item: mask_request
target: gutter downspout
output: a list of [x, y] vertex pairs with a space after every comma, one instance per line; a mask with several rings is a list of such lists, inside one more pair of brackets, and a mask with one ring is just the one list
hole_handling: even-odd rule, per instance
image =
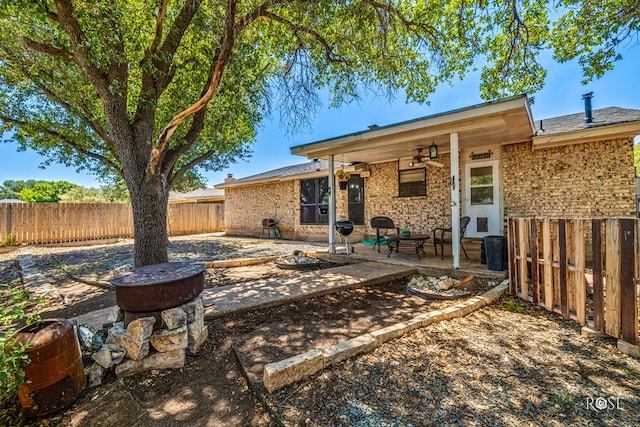
[[460, 269], [460, 203], [459, 190], [457, 186], [459, 182], [458, 176], [459, 172], [459, 147], [458, 134], [454, 132], [449, 135], [450, 139], [450, 157], [451, 179], [450, 183], [451, 187], [451, 214], [452, 236], [453, 269]]
[[336, 208], [334, 170], [334, 156], [332, 153], [328, 158], [328, 179], [329, 201], [329, 247], [328, 249], [330, 254], [335, 254], [335, 232], [336, 212]]

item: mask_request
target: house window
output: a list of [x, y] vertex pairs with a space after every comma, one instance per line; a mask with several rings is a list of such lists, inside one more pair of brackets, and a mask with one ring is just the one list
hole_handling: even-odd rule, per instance
[[300, 181], [301, 189], [300, 193], [301, 215], [300, 220], [301, 224], [328, 224], [328, 205], [329, 201], [328, 180], [327, 176], [322, 178], [310, 179]]
[[426, 168], [417, 169], [401, 170], [399, 172], [399, 197], [426, 196]]
[[492, 205], [494, 202], [494, 191], [493, 168], [490, 166], [483, 167], [471, 168], [470, 175], [471, 175], [470, 184], [470, 197], [472, 205]]

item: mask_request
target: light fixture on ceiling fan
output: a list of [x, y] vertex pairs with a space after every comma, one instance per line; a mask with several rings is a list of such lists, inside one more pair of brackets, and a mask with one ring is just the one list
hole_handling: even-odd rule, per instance
[[420, 154], [422, 153], [422, 148], [417, 148], [417, 154], [413, 156], [411, 163], [410, 161], [410, 166], [414, 166], [417, 164], [423, 163], [434, 166], [440, 168], [444, 166], [443, 164], [432, 160], [428, 160], [424, 161], [425, 158], [429, 158], [429, 156]]

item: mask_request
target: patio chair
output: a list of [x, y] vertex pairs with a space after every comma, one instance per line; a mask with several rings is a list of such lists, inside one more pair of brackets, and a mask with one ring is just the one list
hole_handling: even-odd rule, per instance
[[[436, 257], [438, 254], [438, 250], [437, 246], [440, 245], [441, 253], [441, 259], [444, 259], [444, 245], [453, 243], [450, 235], [447, 239], [447, 234], [451, 235], [452, 231], [452, 227], [446, 228], [437, 227], [433, 231], [433, 240]], [[463, 250], [466, 259], [469, 259], [468, 255], [462, 241], [467, 227], [470, 221], [470, 216], [464, 216], [460, 218], [460, 245]]]
[[372, 228], [376, 229], [376, 240], [373, 247], [374, 251], [376, 246], [378, 246], [378, 252], [380, 252], [380, 230], [396, 230], [396, 233], [400, 233], [399, 227], [396, 227], [392, 219], [385, 216], [378, 216], [371, 218], [370, 223]]

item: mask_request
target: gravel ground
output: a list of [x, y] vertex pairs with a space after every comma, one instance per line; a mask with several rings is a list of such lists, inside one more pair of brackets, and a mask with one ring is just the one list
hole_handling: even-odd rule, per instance
[[[640, 361], [617, 352], [614, 340], [581, 338], [579, 325], [505, 295], [500, 301], [468, 316], [428, 326], [382, 346], [371, 353], [354, 358], [277, 392], [263, 395], [268, 406], [283, 424], [293, 426], [566, 426], [640, 426]], [[168, 371], [156, 376], [142, 374], [88, 391], [72, 410], [60, 416], [35, 422], [29, 425], [110, 426], [182, 425], [197, 426], [266, 426], [277, 425], [257, 402], [233, 357], [229, 339], [233, 337], [231, 319], [222, 318], [208, 324], [212, 332], [203, 352], [196, 357], [189, 358], [185, 369]], [[67, 286], [67, 302], [70, 307], [80, 307], [87, 299], [102, 300], [85, 293], [80, 282], [69, 281], [68, 273], [100, 275], [131, 260], [131, 241], [116, 244], [79, 248], [28, 248], [47, 278], [59, 278], [60, 286]], [[171, 239], [172, 260], [206, 260], [289, 254], [294, 249], [313, 251], [318, 246], [245, 239], [185, 239]], [[148, 418], [129, 419], [127, 413], [94, 413], [96, 405], [113, 388], [127, 391]], [[17, 276], [14, 252], [0, 255], [0, 282]], [[295, 326], [285, 309], [278, 308], [284, 331]], [[348, 310], [339, 310], [344, 319], [353, 319], [367, 314]], [[255, 316], [253, 327], [258, 330], [269, 311]], [[79, 421], [79, 413], [93, 414], [86, 422]], [[96, 292], [101, 290], [98, 286], [84, 285]], [[243, 326], [250, 327], [250, 319], [243, 319]], [[304, 304], [311, 310], [314, 303]]]
[[429, 425], [450, 426], [640, 426], [640, 361], [617, 352], [614, 340], [589, 340], [582, 338], [577, 325], [523, 303], [524, 313], [509, 312], [505, 307], [511, 297], [504, 297], [497, 303], [465, 317], [428, 326], [364, 355], [328, 369], [308, 380], [294, 385], [266, 397], [272, 407], [288, 425], [323, 426], [415, 426]]

